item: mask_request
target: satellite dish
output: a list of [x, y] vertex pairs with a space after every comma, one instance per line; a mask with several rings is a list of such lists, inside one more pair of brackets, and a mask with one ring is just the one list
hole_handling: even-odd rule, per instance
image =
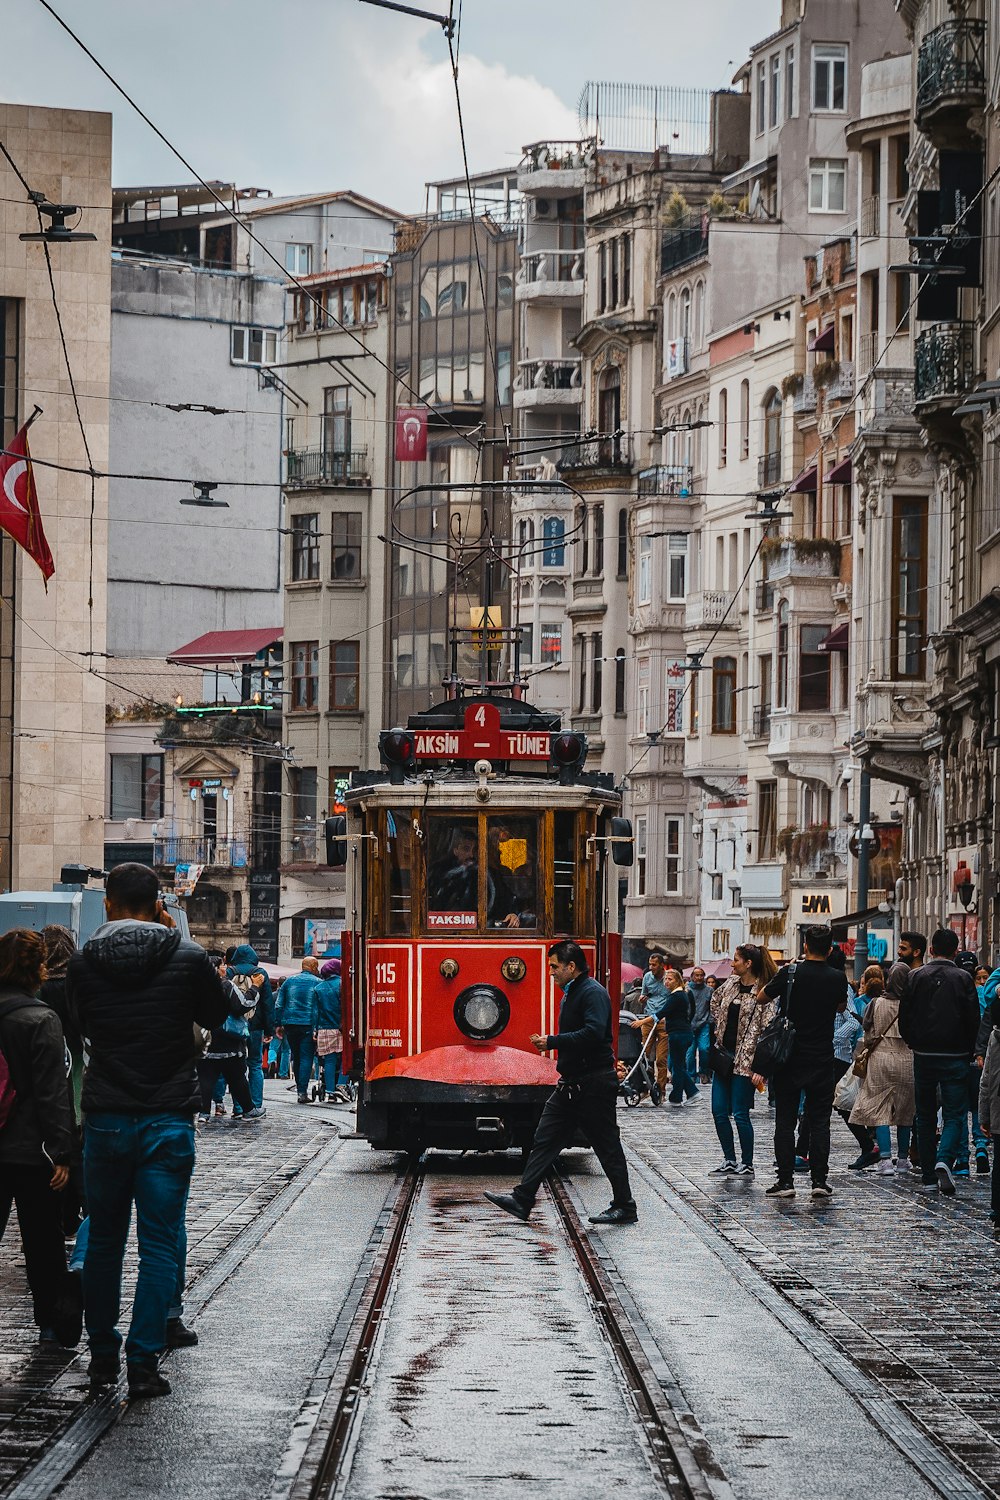
[[766, 216], [766, 211], [762, 212], [762, 197], [760, 180], [759, 179], [754, 182], [751, 192], [749, 202], [748, 210], [750, 218], [758, 218]]

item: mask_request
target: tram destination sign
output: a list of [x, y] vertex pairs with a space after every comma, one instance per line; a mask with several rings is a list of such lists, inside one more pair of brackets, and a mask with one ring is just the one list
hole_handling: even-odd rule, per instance
[[460, 729], [422, 729], [414, 731], [414, 755], [417, 760], [434, 760], [449, 759], [474, 761], [480, 759], [508, 761], [515, 760], [549, 760], [551, 755], [551, 735], [548, 731], [506, 730], [501, 727], [499, 711], [492, 703], [469, 704], [465, 712], [464, 727]]

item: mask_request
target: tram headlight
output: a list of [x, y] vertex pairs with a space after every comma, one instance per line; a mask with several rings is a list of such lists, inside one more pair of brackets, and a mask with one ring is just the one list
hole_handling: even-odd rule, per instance
[[504, 992], [494, 986], [486, 984], [474, 984], [463, 990], [456, 999], [453, 1012], [456, 1025], [463, 1034], [475, 1040], [490, 1040], [503, 1032], [510, 1020], [510, 1004]]
[[552, 765], [558, 770], [560, 784], [571, 784], [576, 778], [585, 762], [588, 751], [588, 742], [585, 736], [573, 733], [563, 732], [552, 739], [550, 752]]
[[413, 735], [404, 729], [396, 728], [381, 733], [379, 737], [379, 749], [381, 758], [388, 767], [391, 784], [400, 784], [404, 779], [406, 774], [415, 770], [416, 764], [414, 754], [415, 743]]

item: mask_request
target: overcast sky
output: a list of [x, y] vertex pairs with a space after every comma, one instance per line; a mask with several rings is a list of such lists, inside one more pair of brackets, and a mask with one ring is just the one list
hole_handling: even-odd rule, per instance
[[[284, 193], [352, 187], [404, 211], [423, 207], [422, 183], [461, 171], [455, 110], [444, 35], [435, 25], [349, 0], [53, 0], [59, 12], [202, 175]], [[577, 137], [576, 100], [587, 79], [630, 81], [711, 88], [727, 86], [751, 42], [778, 28], [781, 0], [464, 0], [460, 60], [461, 86], [472, 170], [516, 162], [522, 144], [541, 137]], [[114, 115], [114, 181], [120, 186], [185, 181], [187, 174], [36, 0], [4, 0], [0, 95], [5, 101], [111, 110]], [[447, 0], [415, 0], [422, 8], [447, 10]]]

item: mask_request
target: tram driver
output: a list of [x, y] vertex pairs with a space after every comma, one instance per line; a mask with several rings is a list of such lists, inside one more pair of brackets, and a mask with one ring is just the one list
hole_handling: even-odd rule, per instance
[[476, 911], [478, 907], [478, 832], [473, 826], [459, 825], [452, 832], [449, 850], [431, 864], [428, 876], [428, 904], [431, 909], [443, 911]]

